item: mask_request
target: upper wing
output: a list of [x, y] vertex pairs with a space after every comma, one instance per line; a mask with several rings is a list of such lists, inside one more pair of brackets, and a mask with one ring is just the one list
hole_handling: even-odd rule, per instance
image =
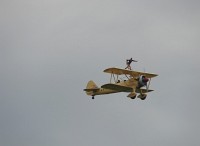
[[143, 75], [147, 77], [148, 78], [152, 78], [158, 76], [157, 74], [148, 73], [135, 71], [123, 69], [117, 68], [107, 68], [109, 69], [105, 69], [104, 72], [108, 73], [115, 74], [119, 75], [126, 74], [130, 75], [134, 77], [139, 77], [137, 76]]
[[106, 85], [102, 85], [101, 88], [115, 90], [115, 91], [124, 92], [132, 92], [133, 90], [133, 88], [125, 86], [118, 85], [114, 84], [104, 84]]
[[124, 69], [116, 68], [112, 67], [114, 68], [109, 68], [104, 70], [104, 72], [114, 74], [120, 75], [125, 74], [130, 74], [132, 71]]

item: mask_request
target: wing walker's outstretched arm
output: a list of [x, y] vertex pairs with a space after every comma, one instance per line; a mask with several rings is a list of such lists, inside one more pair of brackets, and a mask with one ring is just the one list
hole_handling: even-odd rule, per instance
[[131, 58], [132, 59], [127, 59], [126, 62], [127, 67], [124, 69], [127, 69], [132, 70], [130, 65], [131, 65], [132, 62], [136, 62], [138, 61], [134, 60]]

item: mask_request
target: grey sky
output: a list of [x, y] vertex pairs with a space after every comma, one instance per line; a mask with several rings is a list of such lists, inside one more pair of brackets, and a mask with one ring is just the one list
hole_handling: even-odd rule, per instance
[[[200, 2], [196, 0], [151, 1], [145, 0], [39, 0], [32, 1], [22, 0], [14, 0], [10, 1], [0, 0], [0, 7], [0, 82], [0, 145], [5, 146], [80, 146], [122, 146], [144, 145], [153, 146], [199, 146], [200, 131], [199, 98], [199, 80], [200, 68], [199, 64], [200, 32]], [[151, 87], [155, 91], [149, 94], [145, 101], [127, 99], [127, 94], [123, 93], [101, 96], [97, 96], [95, 100], [91, 100], [83, 91], [88, 81], [92, 79], [99, 85], [108, 82], [110, 76], [101, 72], [107, 67], [125, 67], [125, 59], [131, 57], [140, 62], [133, 64], [133, 69], [160, 74], [157, 78], [153, 79]]]

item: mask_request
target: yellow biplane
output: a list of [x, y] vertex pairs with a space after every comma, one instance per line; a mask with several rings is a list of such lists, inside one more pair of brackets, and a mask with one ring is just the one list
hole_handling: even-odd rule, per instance
[[[115, 68], [109, 68], [104, 70], [105, 73], [110, 73], [111, 75], [110, 79], [110, 83], [102, 85], [100, 89], [93, 81], [89, 81], [87, 85], [86, 89], [84, 89], [87, 95], [92, 96], [92, 99], [94, 99], [94, 96], [99, 95], [115, 93], [122, 92], [130, 92], [128, 96], [126, 96], [130, 98], [135, 100], [136, 96], [142, 100], [145, 100], [147, 96], [146, 92], [147, 93], [152, 91], [154, 91], [149, 89], [151, 78], [158, 76], [157, 74], [148, 73], [135, 71], [125, 69]], [[124, 75], [126, 79], [122, 79], [121, 76], [122, 76]], [[138, 97], [137, 94], [137, 93], [139, 93]]]

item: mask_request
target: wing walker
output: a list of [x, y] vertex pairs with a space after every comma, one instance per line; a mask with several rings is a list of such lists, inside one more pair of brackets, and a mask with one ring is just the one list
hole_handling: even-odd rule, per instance
[[[131, 70], [131, 65], [130, 67], [131, 62], [138, 62], [132, 59], [126, 60], [127, 66], [125, 69], [115, 68], [116, 67], [109, 68], [104, 70], [105, 73], [109, 73], [111, 75], [110, 78], [110, 82], [101, 86], [100, 89], [92, 80], [87, 83], [86, 89], [84, 89], [87, 95], [92, 96], [92, 98], [93, 100], [96, 95], [101, 95], [115, 93], [122, 92], [126, 92], [130, 93], [126, 96], [132, 99], [139, 98], [142, 100], [145, 100], [147, 96], [147, 93], [152, 91], [154, 90], [149, 89], [150, 84], [151, 82], [151, 78], [158, 76], [157, 74], [148, 73], [144, 72], [135, 71]], [[123, 76], [127, 79], [122, 79], [121, 77]]]

